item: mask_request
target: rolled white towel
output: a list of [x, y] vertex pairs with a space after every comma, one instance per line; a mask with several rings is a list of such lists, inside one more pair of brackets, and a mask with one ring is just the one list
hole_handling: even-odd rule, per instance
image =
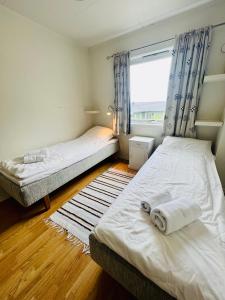
[[45, 161], [43, 160], [49, 156], [48, 149], [41, 149], [39, 150], [34, 150], [29, 152], [24, 155], [23, 160], [24, 164], [26, 164], [40, 162]]
[[179, 199], [162, 204], [156, 207], [151, 211], [150, 218], [153, 224], [162, 232], [167, 235], [180, 229], [198, 219], [201, 215], [201, 208], [197, 203], [192, 200], [186, 201], [183, 199]]
[[163, 203], [165, 203], [171, 200], [171, 196], [169, 192], [167, 190], [166, 192], [156, 193], [151, 194], [149, 195], [147, 200], [142, 200], [141, 203], [141, 207], [143, 211], [150, 214], [152, 209], [157, 206]]

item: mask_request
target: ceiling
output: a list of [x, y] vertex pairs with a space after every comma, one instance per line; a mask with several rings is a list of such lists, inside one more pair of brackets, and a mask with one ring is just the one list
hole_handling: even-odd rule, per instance
[[81, 0], [0, 0], [0, 4], [4, 5], [9, 8], [55, 31], [67, 36], [70, 36], [83, 46], [91, 46], [110, 39], [139, 28], [158, 21], [205, 4], [211, 2], [215, 2], [218, 0]]

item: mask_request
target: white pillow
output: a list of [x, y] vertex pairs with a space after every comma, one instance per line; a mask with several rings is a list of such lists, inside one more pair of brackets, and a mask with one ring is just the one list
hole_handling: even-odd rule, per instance
[[86, 132], [84, 133], [82, 137], [90, 139], [92, 138], [97, 139], [103, 142], [106, 142], [113, 138], [113, 130], [109, 128], [100, 126], [96, 126], [90, 129]]
[[191, 138], [175, 137], [168, 136], [164, 138], [163, 143], [164, 146], [167, 146], [183, 150], [190, 150], [195, 152], [206, 153], [211, 153], [211, 149], [212, 143], [211, 141], [195, 139]]

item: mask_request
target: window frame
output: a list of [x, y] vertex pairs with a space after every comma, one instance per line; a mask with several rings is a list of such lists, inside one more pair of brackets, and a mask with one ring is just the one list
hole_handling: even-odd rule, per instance
[[[150, 51], [142, 53], [138, 55], [135, 55], [131, 56], [130, 62], [130, 66], [137, 64], [148, 63], [146, 62], [157, 60], [159, 59], [168, 57], [172, 57], [172, 46], [171, 46], [164, 48], [153, 51]], [[159, 121], [157, 120], [150, 120], [146, 121], [144, 120], [136, 121], [131, 119], [131, 125], [146, 125], [144, 126], [154, 125], [163, 126], [163, 124], [164, 120]], [[131, 98], [130, 101], [131, 103]]]

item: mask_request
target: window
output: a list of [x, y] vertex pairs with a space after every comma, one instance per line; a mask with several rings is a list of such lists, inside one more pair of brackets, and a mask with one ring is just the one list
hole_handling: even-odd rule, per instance
[[169, 54], [169, 50], [167, 50], [144, 56], [131, 60], [130, 73], [131, 102], [131, 121], [135, 123], [163, 122], [166, 104], [168, 83], [170, 70], [171, 60], [171, 55]]

